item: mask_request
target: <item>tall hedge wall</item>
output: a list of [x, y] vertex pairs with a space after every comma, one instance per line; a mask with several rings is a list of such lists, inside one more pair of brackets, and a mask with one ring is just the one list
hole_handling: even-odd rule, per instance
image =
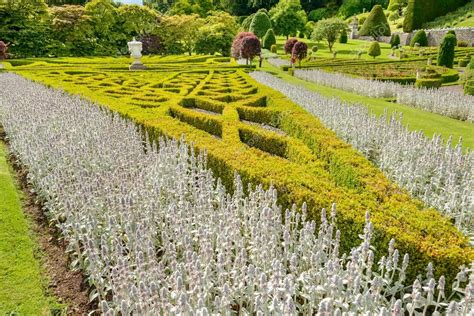
[[439, 16], [441, 16], [447, 13], [455, 10], [459, 7], [465, 5], [470, 0], [445, 0], [441, 1], [437, 0], [409, 0], [407, 10], [405, 16], [403, 28], [404, 32], [410, 32], [417, 29], [420, 29], [425, 22], [428, 22]]

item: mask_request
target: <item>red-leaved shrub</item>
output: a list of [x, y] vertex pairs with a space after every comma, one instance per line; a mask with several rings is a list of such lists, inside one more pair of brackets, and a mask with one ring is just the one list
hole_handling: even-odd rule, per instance
[[242, 42], [243, 39], [248, 36], [255, 36], [253, 33], [249, 32], [242, 32], [238, 34], [235, 36], [231, 49], [231, 55], [232, 57], [237, 59], [241, 58]]
[[8, 46], [2, 41], [0, 41], [0, 60], [6, 59], [7, 58], [7, 54]]
[[287, 54], [291, 54], [294, 46], [298, 41], [296, 38], [291, 38], [287, 40], [284, 46], [285, 53]]
[[253, 58], [261, 54], [261, 46], [260, 41], [255, 35], [251, 35], [243, 38], [241, 47], [240, 56], [248, 61], [252, 61]]
[[302, 42], [298, 42], [293, 46], [292, 53], [292, 59], [300, 61], [299, 62], [299, 63], [301, 67], [301, 62], [305, 57], [306, 59], [307, 55], [308, 47], [306, 43]]

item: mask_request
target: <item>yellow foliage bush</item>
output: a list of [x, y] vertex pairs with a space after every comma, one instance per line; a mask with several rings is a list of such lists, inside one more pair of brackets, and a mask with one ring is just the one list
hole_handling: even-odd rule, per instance
[[474, 250], [469, 246], [466, 238], [449, 221], [435, 210], [427, 208], [423, 203], [410, 197], [407, 192], [390, 182], [381, 171], [349, 145], [339, 139], [317, 119], [306, 112], [277, 92], [255, 82], [236, 64], [228, 63], [227, 58], [168, 56], [164, 57], [143, 58], [149, 72], [128, 72], [126, 59], [59, 59], [54, 62], [38, 61], [28, 65], [10, 68], [21, 75], [90, 99], [133, 120], [153, 138], [162, 135], [179, 138], [184, 134], [186, 140], [193, 143], [196, 149], [207, 151], [209, 166], [228, 188], [232, 188], [235, 171], [239, 173], [245, 183], [261, 183], [265, 186], [273, 185], [279, 191], [279, 201], [285, 207], [306, 202], [312, 219], [319, 221], [320, 210], [336, 202], [339, 210], [338, 225], [341, 231], [342, 251], [347, 251], [360, 242], [359, 236], [363, 231], [365, 211], [370, 211], [375, 230], [374, 246], [385, 250], [390, 239], [394, 237], [401, 252], [407, 252], [415, 263], [407, 276], [412, 279], [431, 261], [435, 266], [437, 275], [445, 274], [449, 280], [454, 277], [458, 266], [474, 260]]

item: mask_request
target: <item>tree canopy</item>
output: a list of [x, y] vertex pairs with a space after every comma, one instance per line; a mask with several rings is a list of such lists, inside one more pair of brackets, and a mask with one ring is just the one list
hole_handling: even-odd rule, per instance
[[324, 19], [316, 23], [314, 30], [312, 34], [312, 39], [316, 41], [326, 40], [328, 47], [331, 53], [335, 42], [343, 31], [346, 31], [347, 27], [346, 23], [340, 19], [336, 18], [331, 18], [329, 19]]
[[299, 31], [304, 31], [305, 26], [307, 21], [306, 13], [302, 8], [301, 4], [299, 0], [280, 0], [276, 6], [270, 10], [271, 20], [273, 24], [274, 30], [277, 34], [286, 36], [287, 38], [291, 35], [295, 35]]

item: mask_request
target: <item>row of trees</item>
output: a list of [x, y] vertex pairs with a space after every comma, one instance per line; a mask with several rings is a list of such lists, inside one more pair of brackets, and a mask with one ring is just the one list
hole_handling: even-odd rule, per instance
[[[219, 10], [225, 11], [234, 16], [248, 16], [261, 9], [271, 10], [280, 0], [143, 0], [145, 5], [166, 15], [197, 14], [203, 17], [207, 16], [207, 12]], [[387, 7], [389, 0], [300, 0], [301, 6], [308, 16], [309, 20], [315, 21], [335, 15], [338, 15], [344, 18], [364, 11], [369, 11], [373, 6], [378, 4]], [[85, 5], [89, 0], [46, 0], [47, 5], [64, 5], [66, 4]], [[394, 1], [401, 1], [405, 2], [408, 0], [391, 0], [390, 4]]]
[[218, 11], [210, 11], [205, 19], [196, 14], [168, 16], [162, 16], [156, 11], [145, 6], [131, 5], [117, 5], [111, 0], [91, 0], [85, 6], [69, 5], [48, 7], [43, 0], [10, 0], [0, 6], [0, 39], [9, 44], [11, 55], [18, 57], [105, 55], [114, 55], [127, 53], [126, 43], [133, 37], [141, 38], [144, 42], [144, 48], [148, 53], [175, 54], [196, 52], [210, 54], [218, 52], [229, 56], [232, 39], [237, 32], [239, 26], [235, 18], [226, 12]]
[[275, 34], [282, 35], [287, 37], [292, 36], [296, 36], [297, 33], [306, 33], [307, 27], [307, 17], [299, 0], [280, 0], [271, 10], [261, 9], [256, 13], [249, 16], [242, 22], [242, 29], [245, 31], [252, 32], [261, 39], [269, 29], [273, 29]]

